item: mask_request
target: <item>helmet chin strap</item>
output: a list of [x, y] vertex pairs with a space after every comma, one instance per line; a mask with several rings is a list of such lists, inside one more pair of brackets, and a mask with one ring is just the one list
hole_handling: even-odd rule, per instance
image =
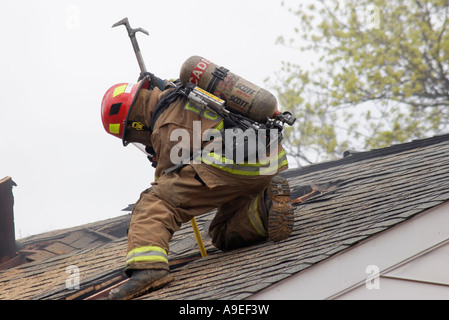
[[147, 156], [148, 160], [152, 163], [152, 167], [154, 167], [154, 169], [157, 165], [157, 162], [156, 155], [154, 151], [151, 147], [146, 146], [141, 143], [133, 142], [130, 143], [140, 150]]
[[140, 143], [134, 142], [130, 143], [140, 150], [147, 156], [151, 156], [150, 155], [145, 149], [146, 149], [146, 146]]

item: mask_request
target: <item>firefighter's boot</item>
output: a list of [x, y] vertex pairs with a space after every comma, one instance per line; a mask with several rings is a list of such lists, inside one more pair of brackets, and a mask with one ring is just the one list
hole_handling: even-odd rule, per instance
[[277, 242], [284, 240], [291, 234], [294, 224], [294, 209], [291, 203], [290, 194], [290, 188], [287, 179], [278, 175], [272, 178], [265, 193], [265, 198], [266, 214], [261, 216], [268, 231], [268, 239]]
[[109, 294], [109, 300], [129, 300], [137, 297], [143, 295], [151, 290], [156, 290], [162, 287], [173, 280], [173, 275], [170, 274], [169, 271], [161, 269], [148, 269], [144, 270], [134, 270], [129, 280], [119, 287], [111, 290]]

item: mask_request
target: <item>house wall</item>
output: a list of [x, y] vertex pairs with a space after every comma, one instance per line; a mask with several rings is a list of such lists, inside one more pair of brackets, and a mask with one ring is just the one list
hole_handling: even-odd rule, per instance
[[449, 243], [444, 242], [438, 246], [413, 257], [407, 262], [391, 270], [380, 275], [375, 286], [373, 280], [367, 284], [371, 289], [367, 290], [366, 283], [336, 297], [338, 299], [440, 299], [449, 299]]
[[324, 261], [278, 283], [252, 296], [251, 299], [342, 299], [449, 299], [449, 202], [424, 212], [417, 216], [375, 236], [343, 253], [339, 254]]

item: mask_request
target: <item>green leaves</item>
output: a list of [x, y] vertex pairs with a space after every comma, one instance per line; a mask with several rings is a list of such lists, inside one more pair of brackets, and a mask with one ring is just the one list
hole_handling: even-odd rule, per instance
[[281, 108], [293, 111], [298, 119], [294, 128], [286, 131], [286, 150], [297, 158], [299, 164], [340, 157], [345, 148], [363, 149], [381, 147], [443, 132], [448, 129], [449, 121], [449, 20], [449, 2], [440, 0], [403, 0], [389, 1], [321, 0], [307, 6], [301, 2], [289, 10], [299, 18], [300, 26], [296, 28], [296, 38], [289, 39], [279, 38], [278, 44], [297, 47], [300, 53], [314, 55], [316, 62], [311, 66], [303, 66], [286, 61], [276, 77], [276, 90]]

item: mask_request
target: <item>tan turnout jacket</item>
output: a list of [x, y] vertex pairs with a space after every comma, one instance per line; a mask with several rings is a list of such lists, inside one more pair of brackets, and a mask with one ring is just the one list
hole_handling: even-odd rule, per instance
[[[128, 125], [126, 139], [130, 142], [137, 142], [152, 147], [156, 153], [158, 165], [155, 171], [156, 178], [151, 187], [143, 191], [133, 210], [128, 235], [128, 254], [126, 258], [127, 270], [153, 268], [169, 269], [168, 262], [169, 242], [173, 234], [181, 225], [196, 216], [218, 209], [209, 229], [209, 233], [215, 246], [223, 250], [227, 250], [248, 245], [267, 238], [267, 232], [260, 216], [265, 210], [263, 193], [273, 175], [287, 168], [287, 163], [283, 149], [279, 147], [276, 166], [269, 174], [258, 174], [257, 165], [238, 166], [233, 164], [220, 165], [203, 161], [192, 163], [170, 173], [164, 172], [176, 164], [171, 161], [170, 154], [181, 147], [189, 147], [191, 152], [198, 147], [198, 137], [203, 137], [208, 130], [223, 130], [223, 120], [219, 115], [207, 110], [203, 110], [188, 102], [186, 98], [179, 98], [158, 118], [152, 132], [136, 130]], [[149, 128], [156, 105], [167, 91], [162, 92], [156, 88], [151, 91], [142, 89], [129, 115], [129, 120], [143, 123]], [[172, 134], [177, 131], [189, 134], [190, 140], [174, 140]], [[210, 142], [201, 138], [200, 144], [202, 148]]]

